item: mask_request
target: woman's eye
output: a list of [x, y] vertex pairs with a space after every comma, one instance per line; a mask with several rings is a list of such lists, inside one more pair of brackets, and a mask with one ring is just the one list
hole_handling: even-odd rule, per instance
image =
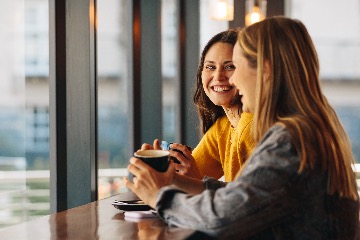
[[213, 70], [216, 69], [215, 66], [211, 65], [207, 65], [206, 64], [205, 69]]
[[225, 70], [226, 69], [234, 70], [235, 68], [236, 67], [232, 64], [230, 65], [225, 66]]

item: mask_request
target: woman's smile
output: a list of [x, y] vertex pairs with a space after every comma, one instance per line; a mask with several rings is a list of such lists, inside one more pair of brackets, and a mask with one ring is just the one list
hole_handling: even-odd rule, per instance
[[213, 90], [214, 91], [218, 93], [227, 92], [230, 90], [231, 90], [235, 87], [228, 85], [216, 85], [211, 87]]
[[202, 82], [204, 90], [206, 94], [213, 103], [218, 106], [223, 106], [227, 107], [237, 95], [237, 90], [234, 85], [229, 83], [229, 79], [234, 72], [235, 68], [232, 62], [232, 55], [233, 45], [226, 43], [216, 43], [211, 47], [206, 55], [205, 54], [204, 64], [202, 72]]

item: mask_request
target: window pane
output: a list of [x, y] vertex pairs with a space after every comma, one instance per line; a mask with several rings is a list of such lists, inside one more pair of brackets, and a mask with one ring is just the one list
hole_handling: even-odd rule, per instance
[[[162, 101], [163, 109], [163, 139], [169, 142], [176, 142], [179, 137], [175, 134], [179, 123], [177, 122], [176, 113], [179, 111], [177, 102], [179, 98], [177, 90], [180, 86], [179, 71], [179, 50], [178, 46], [179, 32], [178, 28], [179, 24], [179, 16], [178, 1], [174, 0], [162, 0], [161, 3], [162, 19], [161, 17], [162, 31], [162, 50], [161, 48], [162, 56], [162, 72], [163, 82], [162, 91], [163, 97]], [[221, 21], [211, 20], [209, 14], [209, 8], [210, 0], [200, 0], [200, 43], [201, 51], [209, 39], [218, 32], [226, 30], [229, 25], [227, 21]], [[196, 75], [193, 76], [194, 81], [193, 85], [195, 88], [195, 83]], [[194, 126], [194, 131], [198, 131], [197, 130]]]
[[[323, 88], [328, 99], [334, 107], [350, 137], [356, 162], [360, 163], [360, 80], [360, 16], [359, 12], [360, 6], [360, 1], [356, 0], [332, 1], [320, 0], [316, 1], [308, 0], [290, 0], [288, 8], [288, 16], [301, 20], [306, 26], [315, 43], [318, 52], [320, 63], [320, 76], [322, 80]], [[326, 10], [323, 9], [326, 5]]]
[[44, 0], [4, 0], [0, 9], [0, 53], [0, 72], [2, 76], [0, 83], [0, 201], [0, 228], [26, 221], [40, 216], [49, 214], [50, 210], [49, 197], [49, 97], [48, 76], [49, 74], [48, 1]]
[[176, 90], [178, 85], [179, 78], [178, 67], [178, 44], [179, 32], [177, 31], [178, 27], [178, 12], [176, 0], [161, 0], [162, 27], [161, 40], [162, 40], [161, 51], [162, 57], [161, 61], [162, 65], [162, 101], [163, 109], [162, 113], [163, 121], [163, 140], [170, 142], [177, 142], [176, 129], [176, 125], [180, 123], [176, 123], [176, 113], [178, 110], [179, 104], [177, 104], [177, 94]]
[[98, 0], [97, 5], [98, 24], [97, 41], [98, 86], [98, 148], [99, 184], [98, 197], [101, 199], [117, 193], [121, 191], [122, 180], [122, 176], [127, 176], [128, 154], [129, 145], [127, 141], [128, 137], [128, 95], [127, 88], [129, 79], [128, 74], [128, 69], [129, 49], [130, 49], [128, 40], [132, 30], [128, 21], [131, 13], [128, 11], [130, 2], [127, 0]]

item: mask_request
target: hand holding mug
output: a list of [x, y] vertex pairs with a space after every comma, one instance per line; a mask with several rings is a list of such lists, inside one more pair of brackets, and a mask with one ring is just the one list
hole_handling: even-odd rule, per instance
[[[158, 150], [140, 150], [134, 153], [134, 157], [135, 157], [141, 160], [148, 165], [154, 169], [160, 172], [164, 172], [168, 169], [169, 161], [169, 153], [168, 151]], [[134, 176], [130, 171], [129, 176], [129, 180], [132, 181], [134, 177]]]
[[172, 184], [175, 171], [174, 163], [168, 160], [168, 166], [166, 172], [159, 172], [139, 158], [135, 157], [131, 157], [128, 168], [129, 172], [134, 176], [132, 183], [128, 178], [124, 182], [126, 187], [128, 188], [147, 204], [153, 208], [155, 208], [155, 204], [158, 192], [161, 187], [167, 186]]

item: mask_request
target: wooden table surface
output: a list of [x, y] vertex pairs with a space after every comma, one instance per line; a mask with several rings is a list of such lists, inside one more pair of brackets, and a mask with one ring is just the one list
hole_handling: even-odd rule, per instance
[[135, 196], [130, 192], [93, 202], [79, 207], [46, 216], [27, 222], [16, 225], [0, 230], [0, 239], [12, 239], [16, 240], [27, 239], [49, 239], [53, 240], [60, 239], [127, 239], [175, 239], [206, 239], [192, 230], [172, 227], [167, 226], [160, 218], [155, 218], [132, 221], [125, 220], [123, 212], [113, 207], [111, 203], [115, 200], [130, 200]]

